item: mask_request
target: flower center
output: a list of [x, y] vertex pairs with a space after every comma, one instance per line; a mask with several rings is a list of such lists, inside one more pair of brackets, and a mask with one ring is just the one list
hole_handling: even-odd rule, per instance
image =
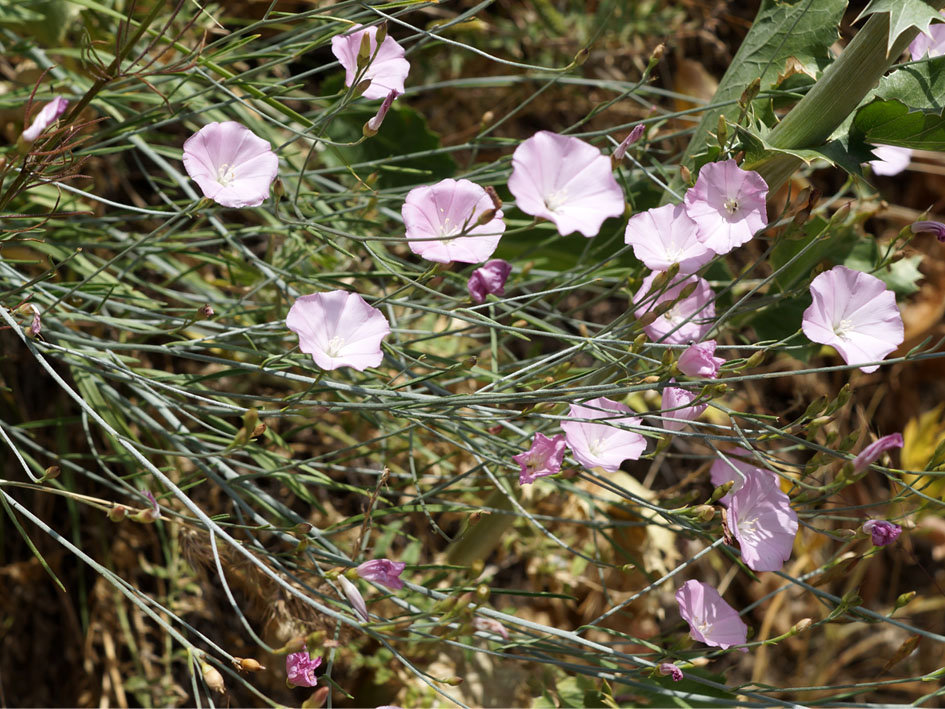
[[231, 165], [227, 163], [222, 163], [217, 170], [217, 182], [225, 187], [229, 187], [236, 178], [235, 171]]
[[844, 319], [840, 321], [840, 323], [835, 325], [833, 329], [836, 336], [841, 339], [845, 340], [849, 339], [851, 332], [854, 327], [852, 321], [848, 319]]
[[325, 349], [325, 353], [330, 357], [338, 357], [342, 348], [345, 346], [345, 340], [339, 336], [333, 336], [328, 342]]
[[544, 202], [547, 209], [552, 212], [555, 212], [563, 206], [567, 200], [567, 191], [566, 187], [561, 189], [544, 197]]
[[739, 202], [734, 198], [729, 198], [723, 204], [724, 208], [729, 215], [734, 215], [739, 207]]
[[597, 437], [589, 442], [589, 450], [593, 456], [599, 457], [603, 452], [605, 441], [604, 437]]

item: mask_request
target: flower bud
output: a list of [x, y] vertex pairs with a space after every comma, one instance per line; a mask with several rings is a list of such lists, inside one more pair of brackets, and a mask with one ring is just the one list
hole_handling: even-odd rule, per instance
[[225, 687], [222, 675], [217, 669], [207, 662], [201, 662], [201, 669], [204, 681], [210, 689], [221, 694], [225, 692]]
[[114, 504], [112, 508], [108, 511], [107, 516], [109, 520], [116, 523], [124, 520], [129, 510], [125, 506], [118, 504]]
[[792, 627], [791, 632], [793, 634], [799, 634], [807, 631], [812, 626], [813, 622], [811, 618], [804, 618], [799, 621]]
[[323, 706], [327, 698], [330, 691], [330, 686], [322, 686], [317, 688], [313, 694], [301, 704], [302, 709], [317, 709]]
[[267, 668], [254, 659], [250, 658], [240, 658], [234, 657], [233, 661], [239, 670], [247, 672], [258, 672]]
[[279, 655], [286, 655], [304, 651], [306, 648], [306, 639], [301, 636], [296, 636], [291, 639], [282, 647], [274, 651], [274, 654]]

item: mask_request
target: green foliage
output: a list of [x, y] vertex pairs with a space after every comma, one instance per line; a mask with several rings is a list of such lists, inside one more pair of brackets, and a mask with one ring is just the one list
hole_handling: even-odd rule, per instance
[[924, 0], [871, 0], [870, 4], [858, 16], [857, 21], [877, 13], [886, 13], [889, 17], [889, 29], [887, 49], [891, 49], [896, 40], [904, 33], [913, 28], [925, 33], [933, 21], [941, 21], [942, 18], [937, 9]]
[[945, 112], [938, 114], [914, 111], [900, 101], [896, 100], [885, 101], [877, 99], [862, 108], [857, 112], [853, 122], [852, 133], [853, 138], [871, 144], [884, 144], [909, 148], [940, 151], [945, 150]]

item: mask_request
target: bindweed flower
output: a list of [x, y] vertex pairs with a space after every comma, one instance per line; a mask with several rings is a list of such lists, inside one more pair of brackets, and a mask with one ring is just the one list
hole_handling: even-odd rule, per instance
[[684, 678], [684, 675], [681, 669], [673, 663], [661, 663], [657, 670], [660, 675], [671, 677], [673, 681], [678, 682]]
[[[707, 404], [691, 406], [691, 402], [696, 399], [698, 395], [685, 389], [667, 386], [663, 388], [662, 399], [662, 424], [665, 429], [671, 431], [681, 431], [689, 421], [697, 419], [707, 407]], [[675, 383], [674, 379], [669, 383]]]
[[344, 576], [340, 575], [337, 579], [347, 600], [359, 617], [367, 623], [369, 620], [369, 616], [364, 598], [356, 586]]
[[717, 487], [729, 481], [733, 482], [731, 490], [718, 501], [725, 506], [730, 504], [733, 495], [740, 490], [747, 478], [754, 477], [757, 483], [766, 487], [778, 487], [777, 476], [770, 472], [734, 457], [738, 456], [749, 458], [751, 453], [741, 448], [737, 448], [726, 452], [728, 460], [719, 457], [710, 468], [710, 478], [713, 485]]
[[504, 285], [513, 267], [509, 263], [501, 259], [494, 259], [488, 261], [482, 266], [474, 270], [469, 279], [467, 286], [468, 291], [473, 301], [479, 304], [484, 303], [487, 295], [492, 294], [499, 296], [504, 295]]
[[913, 223], [910, 228], [913, 234], [922, 233], [922, 232], [933, 233], [940, 242], [945, 242], [945, 224], [935, 221], [918, 221]]
[[[410, 64], [404, 57], [406, 52], [393, 38], [385, 36], [378, 50], [376, 38], [377, 26], [364, 28], [359, 24], [354, 26], [349, 34], [332, 37], [332, 52], [345, 70], [345, 85], [350, 87], [357, 77], [359, 83], [370, 79], [370, 84], [362, 95], [367, 99], [385, 99], [393, 90], [402, 95], [405, 90], [404, 83], [410, 69]], [[372, 60], [365, 70], [359, 75], [358, 58], [364, 36], [369, 37], [369, 50]]]
[[880, 455], [886, 451], [893, 448], [902, 448], [904, 444], [903, 438], [901, 433], [894, 433], [880, 438], [867, 446], [855, 457], [853, 463], [854, 473], [858, 473], [865, 469], [878, 459]]
[[770, 484], [773, 476], [760, 470], [756, 473], [748, 474], [744, 483], [732, 496], [729, 505], [729, 525], [740, 546], [742, 559], [747, 566], [755, 571], [779, 571], [790, 556], [798, 529], [798, 517], [790, 506], [789, 497], [775, 484]]
[[371, 137], [377, 134], [393, 102], [399, 94], [397, 91], [392, 89], [384, 99], [375, 116], [368, 120], [363, 127], [362, 132], [365, 137]]
[[30, 303], [28, 305], [32, 313], [31, 322], [27, 330], [27, 334], [31, 337], [38, 337], [40, 334], [42, 329], [41, 312], [39, 308], [34, 304]]
[[346, 366], [362, 371], [366, 368], [376, 366], [383, 360], [381, 342], [390, 332], [389, 323], [379, 310], [371, 306], [358, 294], [339, 290], [299, 297], [291, 307], [286, 320], [287, 327], [299, 335], [299, 346], [302, 351], [312, 355], [314, 361], [321, 369], [330, 370]]
[[909, 44], [909, 52], [913, 61], [917, 61], [927, 56], [931, 58], [937, 57], [945, 55], [945, 24], [941, 23], [935, 23], [929, 25], [927, 32], [920, 32], [913, 41]]
[[697, 237], [698, 229], [696, 224], [687, 214], [685, 208], [681, 203], [677, 205], [666, 205], [639, 213], [630, 218], [625, 231], [625, 243], [632, 246], [635, 256], [653, 271], [665, 271], [674, 263], [679, 263], [679, 273], [686, 274], [694, 273], [713, 258], [714, 254]]
[[237, 208], [259, 206], [268, 197], [271, 185], [278, 172], [278, 159], [272, 150], [269, 142], [257, 136], [242, 124], [232, 121], [209, 123], [185, 141], [183, 148], [183, 164], [189, 176], [198, 184], [204, 196], [225, 207]]
[[307, 651], [303, 651], [286, 655], [286, 674], [288, 683], [295, 686], [306, 687], [315, 687], [317, 684], [317, 679], [315, 675], [315, 670], [322, 664], [322, 657], [312, 659]]
[[357, 574], [366, 580], [378, 583], [392, 590], [397, 591], [403, 589], [404, 583], [400, 578], [407, 565], [403, 562], [398, 562], [387, 559], [378, 559], [365, 562], [356, 567]]
[[698, 226], [698, 238], [708, 248], [717, 254], [724, 254], [747, 242], [768, 223], [766, 208], [767, 184], [757, 172], [742, 170], [732, 159], [720, 162], [706, 164], [701, 168], [696, 183], [685, 195], [685, 209], [688, 215]]
[[489, 632], [501, 636], [505, 641], [509, 641], [509, 635], [507, 629], [498, 621], [494, 619], [481, 617], [473, 617], [472, 624], [475, 629], [484, 632]]
[[[726, 649], [735, 645], [744, 644], [747, 639], [747, 627], [733, 608], [723, 600], [715, 588], [699, 581], [689, 580], [675, 594], [681, 616], [690, 625], [690, 635], [693, 639], [709, 645]], [[747, 652], [747, 648], [741, 648], [742, 652]]]
[[[675, 344], [683, 344], [694, 340], [699, 341], [710, 331], [715, 314], [714, 294], [706, 280], [694, 275], [684, 279], [676, 279], [674, 284], [654, 296], [649, 293], [658, 274], [653, 272], [644, 280], [633, 301], [641, 304], [635, 308], [634, 315], [641, 319], [657, 306], [663, 303], [679, 300], [668, 310], [642, 327], [652, 341]], [[691, 284], [696, 284], [689, 296], [679, 299], [681, 294]]]
[[[848, 365], [857, 365], [882, 360], [902, 343], [904, 338], [904, 326], [893, 292], [887, 289], [882, 281], [874, 276], [850, 269], [844, 266], [837, 266], [815, 277], [810, 286], [813, 302], [803, 313], [802, 328], [805, 335], [814, 342], [834, 347]], [[864, 372], [874, 372], [880, 365], [873, 364], [859, 367]]]
[[513, 460], [521, 466], [519, 482], [523, 485], [533, 483], [536, 479], [557, 474], [560, 470], [566, 446], [565, 436], [560, 433], [550, 438], [540, 433], [536, 433], [531, 448], [527, 451], [513, 456]]
[[[456, 261], [467, 263], [479, 263], [489, 258], [495, 250], [505, 229], [502, 211], [495, 208], [491, 197], [484, 188], [468, 180], [445, 179], [434, 185], [414, 188], [407, 195], [402, 211], [408, 245], [413, 252], [428, 260], [441, 263]], [[484, 224], [479, 223], [482, 216], [490, 213], [494, 216]]]
[[897, 539], [901, 532], [901, 527], [888, 521], [880, 520], [869, 520], [862, 525], [862, 531], [871, 535], [872, 543], [876, 546], [885, 546], [891, 544]]
[[633, 416], [618, 416], [630, 413], [631, 409], [623, 404], [602, 397], [585, 402], [584, 405], [570, 404], [570, 417], [588, 419], [607, 419], [609, 424], [578, 421], [563, 421], [561, 427], [565, 433], [566, 443], [578, 461], [587, 468], [599, 467], [609, 472], [616, 472], [624, 460], [637, 460], [646, 448], [646, 440], [641, 434], [619, 428], [607, 424], [638, 427], [641, 423], [641, 419]]
[[882, 176], [894, 176], [904, 171], [909, 167], [913, 153], [912, 149], [893, 146], [882, 145], [873, 147], [872, 151], [876, 159], [867, 162], [874, 174]]
[[612, 159], [615, 164], [621, 161], [625, 156], [627, 148], [632, 144], [638, 141], [645, 131], [645, 125], [641, 123], [634, 127], [630, 132], [612, 153]]
[[716, 378], [721, 365], [725, 363], [725, 359], [713, 356], [717, 347], [715, 339], [701, 343], [693, 344], [682, 353], [677, 361], [677, 367], [684, 374], [691, 377]]
[[546, 131], [540, 131], [516, 147], [512, 159], [512, 173], [508, 181], [508, 188], [516, 199], [517, 206], [525, 213], [552, 221], [562, 236], [577, 231], [589, 238], [596, 235], [607, 218], [621, 216], [625, 208], [624, 196], [612, 173], [611, 161], [595, 147], [579, 139]]
[[24, 142], [30, 143], [36, 140], [42, 132], [59, 119], [69, 105], [69, 101], [61, 96], [57, 96], [50, 102], [45, 105], [37, 114], [28, 128], [23, 131], [21, 137]]

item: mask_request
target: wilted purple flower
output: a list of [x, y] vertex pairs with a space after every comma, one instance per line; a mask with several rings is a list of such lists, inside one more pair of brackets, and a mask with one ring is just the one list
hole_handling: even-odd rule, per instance
[[725, 359], [714, 356], [717, 344], [715, 340], [708, 341], [691, 345], [680, 356], [677, 362], [677, 366], [682, 373], [690, 377], [716, 378], [721, 365], [725, 363]]
[[901, 527], [888, 521], [880, 520], [869, 520], [862, 525], [863, 532], [871, 534], [872, 543], [876, 546], [885, 546], [891, 544], [897, 539], [901, 532]]
[[[689, 421], [697, 419], [707, 407], [705, 403], [690, 407], [691, 402], [698, 398], [697, 394], [681, 388], [668, 386], [663, 388], [662, 399], [662, 424], [665, 429], [671, 431], [681, 431]], [[675, 383], [674, 379], [669, 383]]]
[[[745, 643], [747, 638], [747, 627], [733, 608], [723, 600], [716, 589], [704, 583], [694, 580], [689, 580], [675, 594], [681, 616], [690, 625], [690, 634], [693, 639], [709, 645], [720, 647], [724, 649]], [[741, 648], [742, 652], [747, 652], [747, 648]]]
[[660, 675], [671, 676], [673, 681], [678, 682], [684, 678], [684, 675], [681, 669], [673, 663], [661, 663], [657, 670]]
[[340, 575], [337, 579], [347, 600], [355, 611], [365, 622], [369, 622], [369, 616], [364, 599], [357, 587], [344, 576]]
[[560, 470], [566, 446], [565, 436], [560, 433], [550, 438], [541, 433], [536, 433], [530, 449], [525, 452], [513, 456], [513, 460], [521, 466], [519, 482], [523, 485], [533, 483], [536, 479], [557, 474]]
[[271, 185], [278, 172], [278, 159], [272, 150], [269, 142], [257, 136], [242, 124], [232, 121], [209, 123], [185, 141], [183, 148], [183, 164], [188, 174], [198, 185], [205, 196], [223, 206], [235, 208], [258, 206], [268, 197]]
[[30, 143], [36, 140], [43, 131], [59, 119], [69, 105], [69, 101], [61, 96], [57, 96], [50, 102], [45, 105], [34, 118], [30, 126], [23, 131], [21, 137], [24, 142]]
[[30, 303], [29, 306], [32, 312], [31, 323], [27, 330], [28, 335], [32, 337], [37, 337], [41, 332], [42, 327], [41, 318], [41, 310], [34, 304]]
[[494, 619], [481, 617], [473, 617], [472, 623], [474, 628], [479, 631], [488, 632], [499, 635], [505, 640], [509, 641], [509, 635], [507, 629], [498, 621]]
[[926, 55], [930, 58], [945, 55], [945, 24], [941, 23], [930, 24], [927, 31], [919, 33], [909, 46], [910, 55], [913, 61], [917, 61], [924, 58]]
[[385, 99], [393, 90], [402, 95], [405, 91], [404, 82], [409, 72], [410, 64], [404, 57], [406, 51], [390, 36], [384, 37], [379, 50], [376, 42], [377, 26], [364, 28], [359, 24], [353, 26], [348, 34], [332, 37], [332, 52], [345, 70], [345, 85], [350, 87], [358, 75], [358, 58], [364, 36], [369, 37], [369, 55], [373, 60], [361, 75], [359, 81], [370, 80], [370, 84], [362, 95], [367, 99]]
[[653, 271], [665, 271], [674, 263], [679, 263], [679, 272], [683, 274], [693, 273], [711, 260], [715, 255], [697, 237], [698, 229], [696, 224], [686, 213], [685, 207], [681, 204], [666, 205], [639, 213], [630, 218], [625, 231], [625, 243], [632, 246], [635, 256]]
[[617, 147], [612, 154], [612, 158], [615, 164], [616, 163], [622, 160], [625, 156], [627, 148], [632, 144], [639, 140], [645, 130], [645, 125], [641, 123], [634, 127], [631, 131]]
[[371, 306], [358, 294], [338, 290], [299, 297], [291, 307], [286, 320], [287, 327], [298, 334], [302, 351], [311, 354], [316, 364], [323, 369], [330, 370], [345, 366], [352, 367], [360, 371], [380, 364], [383, 358], [381, 342], [390, 332], [389, 323], [379, 310]]
[[770, 484], [771, 474], [760, 471], [746, 475], [746, 480], [737, 492], [733, 493], [729, 505], [729, 525], [740, 546], [743, 561], [751, 569], [757, 571], [778, 571], [790, 556], [798, 529], [798, 520], [787, 496], [776, 484]]
[[315, 670], [322, 664], [322, 657], [312, 659], [307, 651], [303, 651], [286, 655], [286, 673], [288, 682], [294, 686], [309, 687], [313, 687], [317, 686], [317, 679], [315, 675]]
[[516, 147], [512, 160], [512, 173], [508, 181], [508, 188], [515, 197], [517, 205], [523, 212], [553, 222], [562, 236], [577, 231], [589, 239], [598, 233], [605, 219], [622, 215], [625, 208], [624, 194], [613, 176], [610, 159], [602, 155], [597, 148], [579, 139], [546, 131], [540, 131]]
[[[848, 365], [855, 365], [882, 360], [904, 340], [904, 326], [894, 295], [879, 278], [840, 265], [815, 277], [810, 287], [814, 303], [803, 313], [802, 330], [811, 341], [834, 347]], [[880, 365], [873, 364], [859, 367], [863, 372], [874, 372]]]
[[586, 419], [607, 419], [609, 424], [578, 421], [565, 421], [560, 424], [564, 431], [567, 444], [578, 461], [587, 468], [600, 467], [609, 472], [615, 472], [624, 460], [637, 460], [646, 448], [646, 440], [641, 434], [619, 428], [607, 424], [638, 427], [642, 419], [632, 416], [615, 417], [614, 414], [627, 414], [631, 412], [629, 406], [601, 397], [586, 402], [582, 405], [570, 404], [570, 417]]
[[888, 176], [893, 176], [902, 172], [909, 167], [913, 153], [912, 149], [895, 146], [882, 145], [871, 148], [875, 158], [867, 163], [875, 175]]
[[855, 457], [853, 464], [855, 473], [859, 473], [878, 459], [881, 454], [890, 449], [895, 448], [902, 448], [904, 444], [903, 438], [901, 433], [894, 433], [880, 438], [867, 446]]
[[371, 137], [377, 134], [395, 98], [400, 95], [396, 90], [392, 89], [384, 99], [375, 116], [368, 120], [363, 127], [362, 132], [364, 136]]
[[634, 303], [641, 303], [635, 309], [634, 313], [637, 318], [642, 318], [660, 303], [676, 301], [689, 284], [695, 283], [695, 287], [691, 294], [675, 303], [671, 308], [643, 327], [647, 335], [655, 342], [678, 344], [701, 340], [710, 330], [715, 316], [714, 293], [706, 280], [694, 275], [684, 279], [678, 279], [674, 284], [655, 295], [650, 293], [654, 280], [659, 274], [651, 273], [644, 280], [634, 299]]
[[701, 168], [696, 183], [685, 195], [685, 210], [698, 226], [698, 238], [708, 248], [718, 254], [724, 254], [748, 241], [768, 223], [766, 208], [767, 184], [757, 172], [742, 170], [733, 159], [720, 162], [708, 163]]
[[482, 266], [474, 270], [469, 279], [467, 286], [468, 291], [473, 301], [479, 304], [484, 302], [488, 294], [499, 296], [504, 295], [504, 285], [513, 267], [509, 263], [501, 259], [493, 259], [488, 261]]
[[935, 221], [917, 221], [911, 225], [911, 230], [913, 234], [924, 232], [933, 233], [940, 242], [945, 242], [945, 224]]
[[406, 563], [393, 561], [388, 559], [375, 559], [363, 563], [356, 567], [357, 574], [366, 580], [378, 583], [395, 591], [402, 589], [405, 583], [399, 578], [406, 567]]

